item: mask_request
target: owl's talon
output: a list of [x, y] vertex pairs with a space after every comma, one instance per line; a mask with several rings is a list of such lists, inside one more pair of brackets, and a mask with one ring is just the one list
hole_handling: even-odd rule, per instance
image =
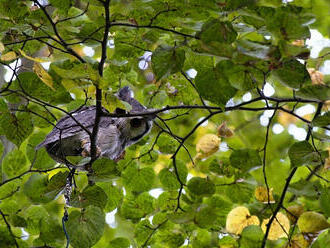
[[125, 150], [115, 159], [114, 160], [116, 163], [121, 160], [124, 159], [126, 153]]
[[[81, 155], [84, 157], [90, 157], [91, 154], [90, 153], [91, 148], [90, 147], [90, 142], [86, 139], [85, 139], [81, 141], [81, 147], [83, 148], [83, 152], [82, 150]], [[101, 150], [97, 145], [96, 147], [96, 157], [99, 157], [101, 154]]]

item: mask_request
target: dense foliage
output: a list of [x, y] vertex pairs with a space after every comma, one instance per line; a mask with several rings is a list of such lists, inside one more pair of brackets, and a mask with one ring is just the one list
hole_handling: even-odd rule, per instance
[[[310, 29], [316, 29], [326, 37], [330, 35], [329, 0], [297, 0], [293, 1], [263, 0], [56, 0], [42, 1], [0, 0], [0, 61], [1, 65], [0, 114], [1, 155], [0, 194], [0, 247], [65, 247], [67, 240], [62, 225], [62, 217], [66, 208], [69, 214], [65, 226], [72, 247], [153, 247], [330, 247], [329, 219], [330, 215], [330, 197], [329, 193], [330, 163], [328, 149], [330, 116], [328, 111], [330, 96], [330, 78], [320, 73], [319, 69], [330, 56], [329, 48], [324, 48], [316, 58], [310, 58], [310, 50], [305, 41], [311, 37]], [[157, 114], [153, 129], [143, 140], [127, 149], [125, 157], [117, 163], [106, 159], [96, 159], [96, 152], [92, 150], [92, 159], [85, 171], [76, 171], [70, 205], [66, 207], [62, 192], [69, 174], [69, 169], [53, 161], [43, 148], [36, 153], [34, 147], [41, 142], [59, 118], [82, 105], [97, 105], [96, 120], [102, 115], [101, 105], [113, 113], [115, 107], [130, 108], [127, 104], [116, 99], [114, 95], [123, 85], [130, 85], [137, 99]], [[86, 163], [86, 158], [70, 158], [73, 162]], [[275, 92], [272, 96], [265, 89], [271, 85]], [[307, 114], [303, 113], [306, 108], [313, 109]]]

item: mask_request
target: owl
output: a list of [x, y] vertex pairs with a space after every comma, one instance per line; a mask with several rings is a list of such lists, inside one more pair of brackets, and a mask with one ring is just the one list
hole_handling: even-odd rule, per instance
[[[124, 156], [125, 148], [137, 142], [143, 137], [149, 133], [151, 129], [155, 115], [151, 114], [149, 115], [126, 117], [120, 117], [120, 115], [127, 114], [145, 113], [149, 110], [141, 104], [133, 97], [133, 93], [130, 88], [126, 86], [120, 89], [116, 96], [117, 98], [130, 104], [132, 108], [128, 113], [125, 110], [117, 108], [114, 113], [119, 117], [112, 117], [105, 115], [109, 112], [104, 108], [101, 110], [106, 114], [101, 116], [98, 128], [98, 132], [96, 141], [97, 157], [105, 157], [115, 161], [119, 160]], [[36, 147], [37, 150], [44, 147], [50, 156], [56, 161], [68, 165], [72, 164], [65, 158], [68, 156], [82, 156], [86, 157], [90, 156], [91, 143], [89, 135], [84, 128], [92, 133], [95, 121], [96, 106], [85, 106], [74, 111], [60, 119], [50, 133], [46, 136], [45, 140]]]

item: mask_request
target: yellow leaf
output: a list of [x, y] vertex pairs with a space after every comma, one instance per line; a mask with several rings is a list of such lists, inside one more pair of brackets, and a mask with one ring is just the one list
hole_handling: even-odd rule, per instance
[[316, 70], [313, 68], [309, 68], [307, 69], [310, 75], [312, 82], [313, 85], [324, 85], [324, 76], [321, 72]]
[[[267, 192], [267, 188], [263, 186], [258, 186], [255, 190], [255, 198], [259, 201], [265, 203], [275, 203], [272, 192], [273, 189], [271, 188], [269, 189], [269, 193]], [[268, 198], [269, 195], [269, 200]]]
[[202, 137], [199, 140], [196, 145], [197, 156], [195, 157], [200, 159], [202, 158], [205, 158], [213, 154], [218, 151], [220, 143], [220, 139], [217, 135], [213, 134], [207, 134]]
[[295, 46], [302, 47], [305, 45], [304, 42], [305, 44], [304, 40], [296, 40], [290, 43]]
[[11, 51], [5, 54], [1, 55], [1, 60], [4, 61], [11, 61], [17, 58], [17, 54], [15, 52]]
[[227, 216], [226, 223], [226, 228], [228, 232], [233, 233], [237, 235], [240, 234], [245, 227], [251, 225], [259, 225], [259, 220], [257, 216], [251, 216], [249, 211], [247, 208], [243, 206], [239, 206], [231, 210]]
[[5, 48], [2, 42], [0, 42], [0, 52], [3, 52]]
[[311, 242], [310, 241], [305, 239], [304, 235], [300, 233], [301, 234], [297, 234], [292, 237], [292, 239], [287, 247], [290, 248], [307, 248], [309, 247]]
[[[270, 229], [268, 236], [268, 239], [271, 240], [276, 240], [282, 237], [286, 237], [289, 233], [290, 227], [290, 222], [286, 215], [282, 214], [284, 213], [278, 212], [280, 213], [277, 213], [276, 217], [272, 223]], [[267, 226], [268, 223], [270, 219], [264, 219], [262, 223], [261, 227], [264, 233], [266, 232]]]
[[281, 124], [286, 127], [293, 123], [294, 123], [298, 120], [295, 117], [288, 113], [283, 111], [280, 111], [278, 117], [278, 122]]
[[30, 56], [26, 54], [23, 50], [19, 49], [19, 51], [23, 57], [24, 57], [35, 62], [36, 62], [40, 63], [49, 62], [49, 59], [44, 59], [39, 57], [35, 57], [35, 58]]
[[33, 70], [42, 81], [49, 87], [53, 90], [55, 91], [54, 87], [53, 86], [53, 82], [52, 78], [48, 73], [41, 65], [40, 63], [34, 63]]

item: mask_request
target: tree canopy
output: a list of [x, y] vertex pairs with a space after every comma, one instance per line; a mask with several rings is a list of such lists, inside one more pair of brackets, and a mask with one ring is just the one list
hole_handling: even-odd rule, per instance
[[[310, 47], [306, 44], [313, 28], [329, 39], [330, 33], [330, 2], [326, 0], [181, 0], [36, 0], [32, 1], [0, 0], [0, 136], [1, 171], [0, 176], [0, 247], [7, 247], [92, 247], [96, 248], [161, 247], [229, 247], [307, 247], [318, 248], [330, 246], [330, 194], [329, 123], [330, 77], [318, 71], [330, 58], [330, 50], [327, 46], [315, 57], [310, 57]], [[117, 107], [129, 109], [129, 105], [117, 99], [114, 94], [125, 85], [131, 86], [137, 99], [156, 115], [152, 131], [136, 144], [126, 149], [125, 157], [117, 162], [96, 156], [95, 138], [98, 130], [94, 128], [90, 137], [92, 141], [91, 158], [73, 157], [67, 158], [73, 163], [88, 164], [85, 171], [79, 171], [72, 175], [67, 167], [55, 163], [43, 148], [36, 153], [35, 148], [51, 130], [60, 118], [82, 106], [96, 105], [95, 123], [102, 117], [102, 107], [113, 113]], [[71, 176], [74, 180], [69, 206], [65, 205], [63, 190]]]

